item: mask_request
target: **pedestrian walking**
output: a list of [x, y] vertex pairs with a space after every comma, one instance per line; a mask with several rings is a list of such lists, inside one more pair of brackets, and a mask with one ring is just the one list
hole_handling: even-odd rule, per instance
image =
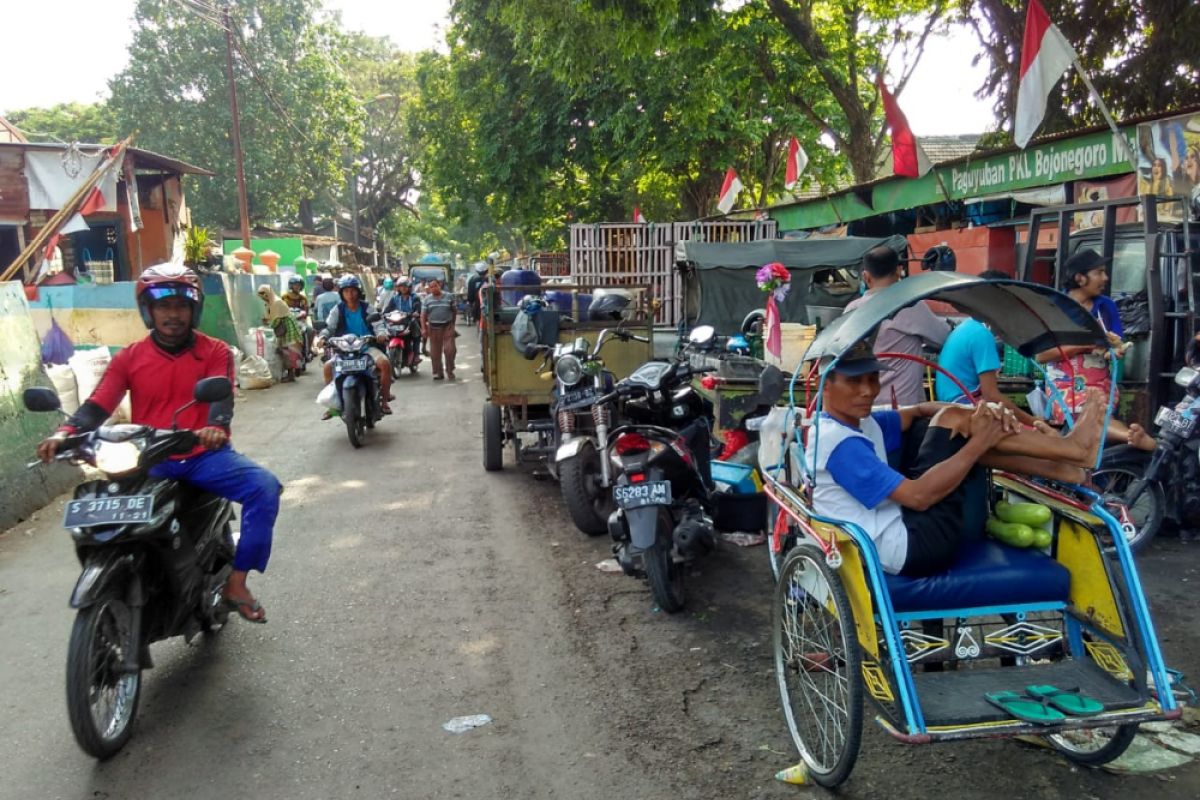
[[421, 319], [423, 335], [428, 344], [429, 352], [433, 367], [433, 380], [455, 379], [456, 338], [458, 334], [455, 328], [456, 308], [454, 298], [442, 290], [441, 282], [435, 279], [429, 282], [429, 294], [423, 299]]

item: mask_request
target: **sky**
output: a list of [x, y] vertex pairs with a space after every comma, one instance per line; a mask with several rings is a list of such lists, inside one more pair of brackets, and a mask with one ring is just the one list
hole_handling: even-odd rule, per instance
[[[10, 33], [4, 44], [5, 61], [10, 67], [10, 77], [0, 82], [0, 111], [67, 102], [93, 102], [107, 95], [107, 79], [126, 66], [134, 0], [40, 0], [36, 2], [5, 0], [5, 26]], [[971, 67], [970, 61], [978, 46], [973, 34], [962, 28], [951, 35], [930, 39], [917, 71], [898, 100], [916, 135], [981, 133], [992, 124], [991, 101], [976, 99], [973, 94], [984, 78], [984, 66]], [[416, 51], [439, 45], [450, 0], [324, 0], [327, 8], [340, 11], [346, 27], [389, 37], [402, 49]], [[12, 35], [18, 31], [34, 31], [40, 28], [53, 32], [47, 35]], [[12, 65], [27, 65], [29, 70], [14, 69]], [[11, 75], [26, 76], [17, 81]]]

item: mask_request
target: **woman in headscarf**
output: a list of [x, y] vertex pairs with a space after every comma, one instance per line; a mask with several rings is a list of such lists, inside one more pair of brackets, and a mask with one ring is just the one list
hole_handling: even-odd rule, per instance
[[300, 366], [302, 357], [303, 333], [293, 317], [287, 304], [266, 284], [257, 288], [258, 295], [266, 305], [266, 312], [263, 318], [263, 323], [274, 331], [278, 348], [283, 361], [285, 372], [281, 382], [290, 382], [294, 380]]

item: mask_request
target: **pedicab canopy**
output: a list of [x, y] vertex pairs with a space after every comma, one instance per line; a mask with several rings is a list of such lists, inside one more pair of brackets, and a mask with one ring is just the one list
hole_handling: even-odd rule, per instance
[[[737, 331], [748, 312], [764, 309], [765, 298], [755, 282], [755, 272], [765, 264], [778, 262], [787, 267], [791, 275], [790, 290], [780, 309], [782, 321], [813, 324], [807, 306], [842, 308], [858, 294], [857, 271], [866, 252], [879, 245], [886, 245], [903, 256], [908, 244], [902, 235], [882, 238], [862, 237], [796, 240], [772, 239], [737, 243], [679, 242], [676, 247], [676, 259], [682, 273], [687, 325], [712, 325], [721, 333]], [[848, 268], [855, 270], [853, 283], [846, 283], [836, 271]]]
[[872, 295], [853, 311], [838, 318], [816, 337], [804, 356], [805, 361], [831, 356], [841, 357], [855, 342], [873, 334], [879, 324], [904, 308], [926, 299], [947, 302], [963, 313], [987, 324], [992, 332], [1027, 357], [1061, 345], [1108, 345], [1104, 330], [1093, 316], [1068, 295], [1046, 286], [1012, 280], [989, 280], [948, 272], [926, 272], [912, 276]]

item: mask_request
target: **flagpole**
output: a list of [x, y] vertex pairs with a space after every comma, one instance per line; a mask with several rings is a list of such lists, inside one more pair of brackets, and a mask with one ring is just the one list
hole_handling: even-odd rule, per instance
[[1137, 162], [1134, 154], [1130, 148], [1127, 140], [1121, 133], [1109, 110], [1076, 56], [1072, 58], [1074, 68], [1086, 86], [1104, 118], [1118, 140], [1126, 158], [1129, 162], [1135, 175], [1138, 170]]

